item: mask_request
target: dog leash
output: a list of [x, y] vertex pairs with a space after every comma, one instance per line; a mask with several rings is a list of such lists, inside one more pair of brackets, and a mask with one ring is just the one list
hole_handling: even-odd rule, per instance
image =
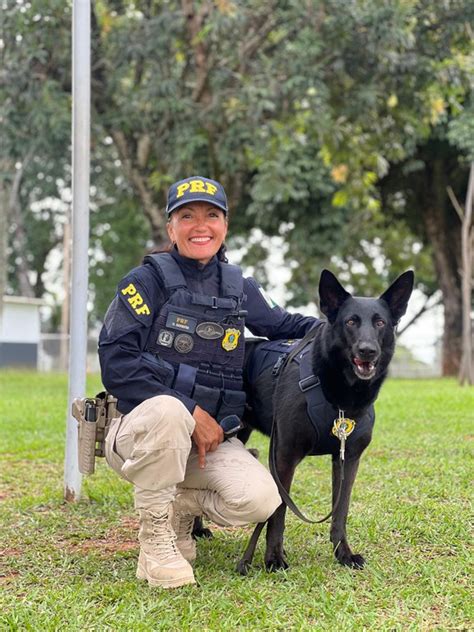
[[299, 518], [306, 523], [315, 524], [322, 523], [326, 521], [331, 517], [338, 506], [341, 498], [343, 482], [344, 480], [344, 459], [341, 455], [339, 456], [341, 467], [341, 471], [340, 482], [335, 502], [334, 502], [331, 510], [327, 515], [320, 519], [311, 519], [304, 515], [295, 503], [281, 482], [276, 470], [276, 459], [275, 457], [276, 443], [275, 439], [276, 435], [275, 423], [272, 427], [272, 432], [270, 440], [270, 471], [277, 485], [281, 497], [283, 501], [292, 512]]
[[[280, 481], [276, 468], [276, 444], [277, 436], [275, 418], [275, 414], [272, 425], [272, 430], [270, 438], [270, 460], [269, 458], [270, 471], [277, 485], [282, 500], [293, 513], [304, 522], [312, 524], [318, 524], [326, 521], [331, 517], [338, 506], [341, 498], [344, 475], [345, 449], [345, 442], [347, 437], [353, 431], [353, 426], [348, 425], [348, 420], [345, 419], [343, 410], [339, 409], [339, 417], [335, 422], [333, 428], [333, 434], [339, 438], [341, 445], [339, 457], [341, 469], [340, 482], [336, 499], [332, 506], [331, 510], [327, 515], [320, 519], [315, 520], [309, 518], [302, 513]], [[281, 375], [290, 362], [315, 338], [316, 333], [312, 328], [300, 342], [286, 357], [280, 366], [275, 391], [277, 391]]]

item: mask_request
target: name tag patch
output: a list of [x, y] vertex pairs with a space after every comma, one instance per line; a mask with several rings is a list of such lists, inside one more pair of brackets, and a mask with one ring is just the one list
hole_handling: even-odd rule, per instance
[[214, 322], [203, 322], [198, 325], [196, 329], [196, 334], [200, 337], [204, 339], [211, 340], [220, 338], [224, 335], [224, 331], [223, 327], [219, 324]]
[[174, 346], [176, 350], [180, 353], [188, 353], [192, 350], [194, 346], [194, 342], [192, 338], [189, 334], [178, 334], [174, 341]]
[[162, 345], [160, 346], [170, 347], [172, 346], [175, 335], [173, 332], [162, 329], [159, 333], [157, 340], [157, 344]]
[[170, 312], [167, 317], [166, 323], [166, 327], [183, 331], [186, 331], [190, 333], [194, 333], [196, 329], [197, 319], [192, 318], [174, 312]]

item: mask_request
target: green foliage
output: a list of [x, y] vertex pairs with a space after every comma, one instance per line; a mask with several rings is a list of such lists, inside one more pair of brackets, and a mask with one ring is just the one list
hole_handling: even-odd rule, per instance
[[[93, 317], [102, 314], [107, 293], [101, 279], [112, 285], [129, 264], [138, 260], [146, 242], [147, 224], [137, 219], [141, 212], [149, 224], [148, 233], [156, 244], [165, 238], [163, 207], [169, 182], [191, 173], [202, 173], [223, 181], [231, 203], [231, 233], [241, 245], [254, 228], [285, 238], [287, 263], [293, 271], [289, 286], [293, 303], [304, 303], [313, 297], [319, 270], [324, 265], [343, 273], [347, 281], [363, 290], [376, 291], [401, 269], [416, 266], [420, 287], [430, 292], [439, 281], [429, 258], [439, 249], [426, 230], [427, 201], [405, 190], [398, 173], [417, 173], [416, 191], [434, 182], [429, 159], [419, 151], [437, 141], [446, 170], [454, 149], [457, 164], [472, 159], [474, 148], [471, 99], [473, 50], [470, 24], [474, 18], [474, 5], [467, 0], [390, 2], [329, 0], [246, 2], [183, 3], [176, 0], [141, 2], [98, 0], [92, 4], [93, 68], [93, 197], [92, 237], [91, 278], [98, 300]], [[5, 82], [0, 86], [7, 137], [0, 151], [9, 162], [11, 182], [15, 162], [33, 156], [24, 177], [20, 203], [32, 250], [30, 265], [41, 275], [46, 257], [61, 236], [57, 228], [60, 211], [40, 216], [45, 225], [40, 231], [30, 204], [49, 196], [59, 197], [70, 185], [69, 163], [70, 91], [70, 6], [59, 1], [40, 0], [27, 4], [11, 1], [6, 8]], [[19, 249], [12, 238], [11, 276]], [[456, 179], [452, 185], [461, 200], [464, 186]], [[262, 258], [253, 248], [247, 260]]]
[[449, 127], [448, 137], [450, 141], [454, 146], [458, 147], [460, 151], [464, 153], [466, 160], [471, 162], [474, 161], [474, 108], [472, 103], [465, 108], [457, 118], [453, 118], [450, 122]]
[[20, 292], [17, 274], [19, 260], [30, 272], [30, 283], [36, 296], [42, 296], [44, 292], [42, 277], [49, 252], [57, 246], [61, 236], [58, 226], [64, 218], [64, 204], [58, 204], [62, 189], [69, 186], [70, 140], [70, 60], [69, 53], [70, 39], [69, 28], [71, 16], [69, 7], [61, 2], [33, 2], [27, 6], [13, 1], [3, 7], [2, 24], [3, 53], [2, 58], [2, 80], [0, 84], [0, 116], [2, 123], [2, 141], [0, 145], [0, 160], [3, 183], [12, 184], [20, 169], [23, 171], [17, 195], [12, 199], [14, 211], [10, 221], [10, 255], [9, 266], [10, 286], [15, 292]]
[[94, 292], [94, 309], [92, 313], [92, 320], [101, 320], [115, 294], [118, 280], [124, 276], [129, 270], [140, 264], [146, 250], [149, 229], [142, 213], [138, 211], [133, 200], [122, 197], [117, 202], [102, 206], [93, 212], [91, 218], [91, 234], [90, 285]]
[[[2, 552], [0, 628], [7, 630], [197, 630], [342, 630], [463, 630], [471, 626], [469, 533], [471, 485], [469, 434], [466, 422], [472, 410], [472, 394], [450, 380], [389, 380], [379, 397], [373, 441], [363, 458], [354, 489], [348, 523], [349, 542], [368, 559], [364, 571], [353, 571], [336, 564], [330, 549], [327, 524], [309, 526], [288, 515], [285, 544], [291, 566], [288, 571], [272, 574], [263, 571], [263, 537], [248, 578], [237, 575], [235, 568], [253, 529], [213, 527], [214, 539], [199, 542], [195, 572], [200, 585], [170, 591], [154, 590], [134, 578], [138, 553], [137, 523], [131, 486], [100, 461], [95, 474], [83, 480], [83, 499], [76, 505], [63, 502], [63, 469], [67, 383], [66, 376], [4, 371], [0, 377], [0, 423], [2, 468], [0, 478], [0, 548]], [[322, 515], [330, 500], [330, 459], [312, 456], [298, 466], [292, 492], [299, 505], [312, 516]], [[266, 462], [268, 440], [255, 434], [249, 444], [260, 449], [262, 461]], [[101, 389], [97, 376], [88, 376], [88, 393]]]

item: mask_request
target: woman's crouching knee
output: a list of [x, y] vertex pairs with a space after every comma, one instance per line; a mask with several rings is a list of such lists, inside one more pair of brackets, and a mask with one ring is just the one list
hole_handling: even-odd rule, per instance
[[264, 522], [269, 519], [282, 502], [278, 489], [273, 479], [269, 477], [264, 481], [255, 482], [248, 491], [249, 496], [241, 506], [241, 509], [248, 523], [255, 523]]
[[176, 397], [161, 395], [149, 399], [138, 406], [128, 415], [124, 419], [124, 431], [133, 436], [133, 446], [135, 450], [187, 449], [191, 449], [191, 435], [194, 430], [195, 422], [188, 410]]

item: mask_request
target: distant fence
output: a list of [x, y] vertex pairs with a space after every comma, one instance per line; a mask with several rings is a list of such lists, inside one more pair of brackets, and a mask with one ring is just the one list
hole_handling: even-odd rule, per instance
[[420, 378], [441, 377], [442, 372], [440, 362], [435, 362], [432, 364], [427, 364], [423, 362], [410, 363], [404, 361], [400, 358], [395, 357], [389, 368], [389, 376], [400, 378]]
[[[38, 349], [38, 370], [43, 372], [58, 371], [67, 371], [69, 360], [69, 336], [61, 334], [41, 334]], [[89, 337], [87, 343], [87, 372], [99, 372], [100, 368], [97, 351], [97, 337]]]
[[[69, 358], [69, 336], [58, 334], [42, 334], [38, 347], [38, 370], [43, 372], [58, 371], [67, 371]], [[407, 356], [401, 349], [398, 348], [390, 367], [390, 375], [394, 377], [416, 378], [437, 377], [441, 375], [441, 364], [436, 353], [437, 359], [429, 364], [419, 361]], [[97, 337], [89, 337], [87, 345], [87, 371], [94, 373], [100, 371], [97, 349]]]

